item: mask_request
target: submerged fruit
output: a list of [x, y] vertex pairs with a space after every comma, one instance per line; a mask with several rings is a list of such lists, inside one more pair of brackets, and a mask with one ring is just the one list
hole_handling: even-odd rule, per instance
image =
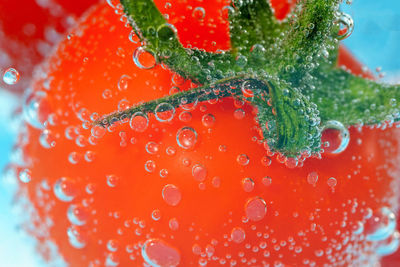
[[[71, 33], [73, 37], [64, 40], [35, 79], [31, 94], [34, 105], [25, 105], [25, 122], [18, 146], [22, 160], [11, 165], [18, 174], [29, 172], [30, 180], [20, 186], [19, 196], [30, 212], [26, 226], [39, 242], [42, 255], [50, 261], [55, 247], [69, 266], [283, 266], [362, 266], [377, 264], [383, 247], [397, 239], [398, 234], [395, 230], [395, 213], [398, 208], [398, 191], [399, 129], [393, 127], [384, 131], [371, 127], [349, 128], [348, 145], [322, 155], [322, 159], [314, 158], [288, 164], [291, 168], [281, 164], [282, 158], [270, 152], [260, 133], [260, 127], [255, 120], [256, 109], [247, 102], [229, 97], [189, 104], [185, 102], [177, 108], [166, 107], [167, 103], [160, 103], [155, 114], [137, 113], [106, 128], [92, 125], [100, 116], [146, 101], [163, 97], [171, 92], [188, 90], [196, 86], [159, 64], [149, 68], [134, 62], [132, 56], [139, 47], [129, 26], [124, 27], [126, 20], [120, 7], [112, 8], [106, 4], [100, 4], [82, 19]], [[228, 4], [222, 1], [206, 3], [179, 1], [172, 3], [160, 0], [155, 2], [175, 26], [182, 43], [211, 51], [229, 48], [227, 20], [220, 12]], [[356, 72], [359, 64], [346, 56], [347, 66]], [[334, 133], [326, 137], [327, 147], [337, 141]]]

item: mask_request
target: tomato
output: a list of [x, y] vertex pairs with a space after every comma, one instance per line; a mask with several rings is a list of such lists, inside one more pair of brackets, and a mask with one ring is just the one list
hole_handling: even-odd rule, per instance
[[41, 61], [49, 52], [53, 45], [59, 41], [60, 37], [73, 23], [77, 16], [79, 16], [89, 7], [98, 1], [96, 0], [82, 0], [79, 5], [72, 5], [73, 1], [59, 0], [43, 1], [27, 0], [23, 1], [3, 0], [0, 4], [0, 12], [1, 30], [2, 36], [0, 40], [0, 48], [5, 54], [0, 63], [0, 67], [2, 72], [11, 67], [15, 69], [19, 72], [21, 79], [18, 84], [9, 86], [3, 82], [1, 86], [15, 92], [21, 92], [28, 87], [33, 70], [33, 66]]
[[[189, 90], [193, 85], [159, 64], [145, 71], [133, 63], [132, 52], [139, 47], [131, 33], [131, 28], [120, 21], [122, 10], [114, 10], [106, 4], [100, 4], [81, 20], [38, 73], [24, 107], [25, 127], [20, 136], [17, 150], [20, 160], [12, 166], [20, 178], [19, 196], [30, 218], [25, 226], [38, 241], [41, 254], [50, 262], [56, 250], [70, 266], [221, 266], [362, 266], [378, 264], [381, 251], [399, 235], [395, 230], [398, 205], [398, 186], [399, 130], [394, 127], [383, 131], [372, 127], [350, 128], [350, 143], [342, 153], [322, 154], [322, 159], [309, 158], [299, 168], [289, 169], [266, 150], [254, 118], [256, 111], [250, 104], [229, 98], [199, 103], [192, 107], [186, 106], [175, 109], [173, 118], [166, 118], [166, 114], [135, 116], [129, 121], [104, 129], [90, 125], [101, 115], [124, 109], [139, 102], [159, 98], [177, 90]], [[157, 0], [156, 4], [176, 27], [182, 44], [212, 51], [229, 48], [228, 23], [220, 12], [228, 2], [167, 1]], [[360, 65], [348, 55], [339, 59], [356, 73]], [[192, 14], [199, 11], [204, 13], [204, 18]]]

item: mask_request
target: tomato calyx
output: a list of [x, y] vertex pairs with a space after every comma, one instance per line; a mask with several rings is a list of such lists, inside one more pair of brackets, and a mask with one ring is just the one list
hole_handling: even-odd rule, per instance
[[132, 26], [142, 43], [142, 49], [155, 57], [155, 61], [163, 64], [186, 79], [189, 79], [200, 87], [156, 100], [140, 104], [124, 111], [107, 115], [93, 124], [99, 126], [109, 126], [119, 121], [127, 120], [137, 112], [148, 113], [164, 112], [186, 104], [225, 97], [233, 97], [247, 100], [258, 109], [257, 118], [265, 139], [271, 152], [278, 152], [284, 157], [296, 159], [313, 155], [319, 156], [321, 152], [321, 133], [327, 122], [337, 121], [345, 126], [369, 124], [390, 125], [399, 118], [397, 101], [400, 97], [399, 86], [382, 84], [353, 75], [347, 71], [337, 67], [337, 58], [340, 36], [340, 24], [339, 0], [301, 0], [293, 12], [286, 20], [280, 21], [275, 18], [274, 13], [268, 2], [263, 0], [233, 0], [230, 6], [225, 7], [228, 12], [231, 38], [231, 50], [213, 53], [197, 49], [184, 48], [179, 41], [177, 31], [173, 25], [169, 25], [152, 0], [121, 0], [125, 18]]

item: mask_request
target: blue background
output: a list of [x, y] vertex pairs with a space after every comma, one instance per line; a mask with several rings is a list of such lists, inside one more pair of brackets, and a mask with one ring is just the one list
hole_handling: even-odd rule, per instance
[[[343, 10], [354, 18], [355, 28], [353, 34], [347, 39], [344, 42], [357, 58], [372, 70], [376, 70], [376, 67], [382, 67], [382, 71], [386, 73], [384, 80], [391, 82], [400, 82], [400, 0], [353, 0], [353, 5], [343, 5]], [[33, 241], [17, 228], [17, 219], [12, 216], [12, 187], [3, 178], [0, 184], [0, 266], [11, 267], [37, 267], [44, 266], [40, 259], [35, 256], [33, 245]], [[0, 169], [3, 169], [8, 160], [13, 142], [16, 135], [15, 131], [11, 126], [10, 115], [17, 105], [19, 100], [11, 94], [7, 93], [0, 88]]]

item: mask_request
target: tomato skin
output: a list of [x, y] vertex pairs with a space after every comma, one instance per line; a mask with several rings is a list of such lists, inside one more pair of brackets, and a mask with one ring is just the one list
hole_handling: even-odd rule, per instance
[[54, 44], [58, 42], [61, 34], [64, 34], [69, 27], [73, 24], [74, 20], [92, 5], [98, 2], [98, 0], [85, 0], [79, 1], [79, 5], [76, 5], [75, 1], [59, 0], [42, 1], [30, 0], [21, 1], [5, 0], [0, 1], [0, 27], [2, 36], [0, 39], [0, 48], [6, 55], [0, 62], [0, 68], [1, 72], [8, 68], [13, 67], [20, 73], [21, 79], [18, 84], [10, 86], [2, 82], [1, 86], [13, 92], [20, 93], [28, 87], [31, 79], [34, 66], [42, 61]]
[[[158, 66], [150, 70], [141, 70], [132, 63], [131, 53], [139, 45], [128, 42], [130, 29], [124, 27], [113, 10], [102, 3], [82, 20], [70, 39], [63, 41], [42, 71], [47, 75], [38, 74], [33, 85], [33, 92], [46, 91], [45, 99], [50, 111], [43, 109], [42, 116], [51, 116], [52, 122], [47, 123], [49, 139], [55, 141], [55, 147], [48, 149], [38, 142], [43, 132], [27, 124], [27, 132], [23, 133], [20, 144], [26, 163], [17, 170], [29, 169], [33, 180], [21, 186], [20, 196], [28, 198], [38, 216], [32, 216], [33, 233], [41, 243], [41, 249], [46, 250], [46, 243], [50, 239], [70, 266], [102, 265], [111, 259], [121, 266], [143, 266], [141, 248], [146, 241], [152, 238], [161, 239], [180, 252], [180, 266], [196, 266], [205, 261], [211, 266], [219, 266], [225, 261], [229, 264], [258, 266], [283, 264], [287, 266], [345, 266], [351, 264], [362, 266], [364, 258], [371, 262], [379, 260], [374, 252], [378, 244], [353, 233], [358, 222], [365, 222], [365, 212], [385, 206], [394, 211], [398, 208], [398, 182], [394, 175], [399, 171], [396, 162], [400, 155], [398, 138], [399, 130], [393, 127], [384, 131], [365, 128], [361, 131], [351, 127], [351, 140], [348, 148], [341, 154], [306, 160], [301, 168], [289, 169], [267, 153], [260, 138], [252, 107], [228, 98], [215, 103], [200, 103], [191, 113], [191, 120], [182, 118], [185, 111], [179, 108], [171, 123], [158, 122], [151, 114], [148, 129], [142, 133], [134, 132], [127, 123], [114, 127], [100, 139], [93, 139], [89, 130], [82, 127], [92, 113], [105, 114], [115, 111], [123, 98], [131, 104], [161, 97], [167, 94], [172, 86], [178, 86], [183, 90], [191, 88], [190, 82], [179, 83], [173, 73]], [[184, 0], [172, 4], [170, 16], [178, 30], [181, 42], [209, 50], [226, 49], [229, 44], [226, 23], [213, 15], [204, 19], [214, 21], [191, 21], [191, 11]], [[177, 132], [183, 127], [190, 127], [197, 131], [197, 141], [192, 149], [182, 149], [177, 143]], [[65, 194], [72, 196], [72, 201], [62, 202], [53, 189], [62, 176], [68, 179], [64, 184]], [[168, 185], [176, 185], [181, 195], [180, 201], [163, 198], [163, 189]], [[86, 245], [81, 249], [73, 248], [67, 236], [68, 229], [79, 233], [79, 239]], [[80, 211], [76, 217], [85, 218], [83, 226], [66, 215], [72, 205], [80, 205]], [[126, 90], [118, 88], [118, 83], [124, 74], [132, 78]], [[212, 5], [203, 5], [207, 14], [224, 6], [224, 2], [218, 1]], [[312, 171], [319, 175], [315, 186], [308, 183], [307, 178]], [[198, 163], [205, 167], [207, 173], [194, 174]], [[206, 114], [213, 114], [215, 122], [204, 123]], [[46, 234], [38, 231], [44, 222], [49, 223]], [[332, 176], [338, 184], [332, 189], [327, 183]], [[237, 119], [238, 108], [243, 110], [245, 118]], [[266, 213], [257, 205], [266, 202]], [[157, 1], [159, 8], [165, 7], [165, 1]], [[198, 30], [198, 36], [191, 33], [191, 26]], [[216, 40], [216, 45], [204, 40]], [[158, 148], [148, 148], [154, 142]], [[248, 164], [244, 158], [244, 154], [250, 159]], [[176, 151], [172, 156], [171, 147]]]

